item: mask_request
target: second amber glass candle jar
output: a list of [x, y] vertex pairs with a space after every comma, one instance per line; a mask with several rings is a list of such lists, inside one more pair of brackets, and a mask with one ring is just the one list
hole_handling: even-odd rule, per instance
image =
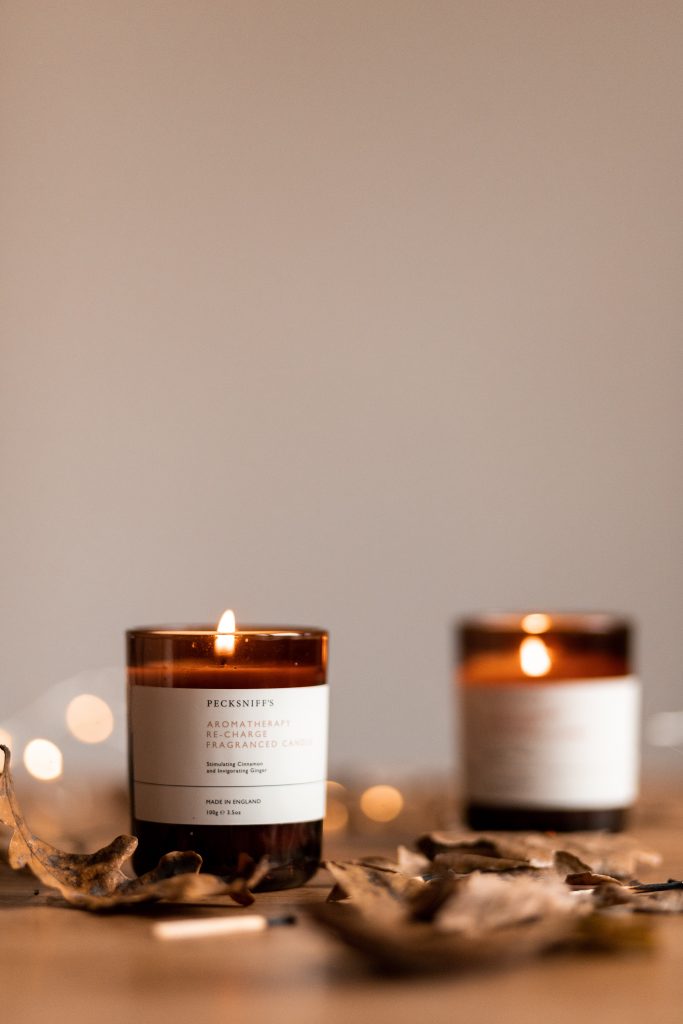
[[317, 629], [278, 627], [242, 627], [227, 636], [208, 626], [134, 628], [127, 633], [130, 785], [134, 834], [140, 839], [133, 863], [139, 873], [153, 868], [164, 853], [174, 850], [194, 850], [203, 857], [203, 870], [228, 878], [267, 857], [270, 867], [260, 889], [279, 889], [300, 885], [313, 875], [319, 865], [325, 801], [327, 745], [327, 633]]
[[627, 621], [607, 614], [486, 614], [464, 620], [458, 625], [458, 680], [460, 696], [462, 760], [464, 771], [464, 811], [467, 822], [474, 829], [619, 830], [625, 826], [628, 811], [638, 792], [640, 687], [631, 670], [631, 629]]

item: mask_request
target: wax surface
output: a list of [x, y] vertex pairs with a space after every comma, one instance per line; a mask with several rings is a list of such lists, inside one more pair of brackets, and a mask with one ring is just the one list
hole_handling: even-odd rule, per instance
[[130, 668], [128, 676], [129, 685], [187, 688], [216, 688], [221, 689], [246, 688], [294, 687], [320, 685], [325, 681], [324, 671], [320, 666], [280, 664], [264, 665], [236, 664], [226, 659], [216, 659], [215, 663], [199, 660], [195, 662], [189, 660], [170, 662], [160, 662]]

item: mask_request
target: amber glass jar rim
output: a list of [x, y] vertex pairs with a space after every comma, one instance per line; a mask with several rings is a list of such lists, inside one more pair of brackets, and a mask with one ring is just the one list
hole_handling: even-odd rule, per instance
[[237, 628], [232, 632], [218, 633], [215, 627], [207, 625], [161, 625], [155, 626], [132, 627], [126, 631], [127, 636], [182, 637], [216, 637], [220, 635], [233, 635], [237, 637], [256, 637], [275, 640], [279, 639], [298, 640], [327, 637], [328, 631], [315, 627], [271, 626], [250, 625]]
[[623, 615], [607, 612], [588, 611], [574, 612], [558, 612], [550, 610], [531, 609], [527, 611], [514, 611], [486, 612], [469, 614], [456, 622], [457, 628], [462, 631], [478, 630], [495, 632], [526, 633], [521, 623], [527, 616], [536, 615], [548, 616], [549, 626], [539, 632], [571, 632], [605, 634], [631, 628], [631, 621]]

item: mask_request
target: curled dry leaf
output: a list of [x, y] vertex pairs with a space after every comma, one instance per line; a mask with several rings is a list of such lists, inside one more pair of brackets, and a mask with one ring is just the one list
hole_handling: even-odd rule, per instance
[[435, 864], [449, 869], [457, 874], [468, 874], [474, 872], [497, 872], [534, 871], [538, 869], [527, 860], [523, 860], [504, 857], [495, 857], [466, 851], [454, 850], [437, 854], [434, 859]]
[[626, 885], [603, 884], [596, 887], [593, 894], [594, 904], [599, 907], [607, 907], [617, 905], [628, 905], [634, 912], [650, 914], [683, 913], [683, 882], [671, 880], [667, 883], [625, 886]]
[[266, 873], [267, 865], [260, 865], [247, 876], [228, 882], [216, 876], [198, 874], [202, 863], [201, 857], [195, 852], [172, 852], [163, 856], [154, 870], [138, 878], [130, 878], [121, 870], [137, 847], [137, 838], [125, 835], [118, 836], [107, 846], [91, 854], [69, 854], [41, 840], [30, 831], [22, 815], [15, 793], [10, 769], [11, 755], [7, 746], [0, 745], [4, 755], [4, 763], [0, 779], [0, 822], [13, 830], [8, 852], [9, 863], [15, 870], [28, 867], [43, 884], [58, 891], [67, 902], [87, 910], [104, 910], [157, 900], [190, 901], [211, 896], [228, 895], [237, 903], [246, 905], [254, 901], [250, 891]]
[[590, 867], [574, 855], [565, 850], [555, 851], [553, 858], [553, 868], [558, 875], [565, 878], [571, 874], [578, 874], [584, 872], [590, 872]]
[[574, 918], [590, 913], [591, 907], [588, 901], [578, 899], [559, 878], [535, 874], [517, 875], [476, 873], [470, 875], [443, 906], [435, 921], [436, 929], [446, 932], [456, 932], [466, 935], [483, 935], [504, 927], [518, 926], [545, 918], [566, 917], [571, 925]]
[[565, 880], [566, 884], [574, 888], [583, 889], [594, 888], [600, 886], [609, 886], [626, 887], [625, 883], [611, 876], [607, 875], [594, 873], [590, 871], [582, 871], [577, 873], [573, 873], [566, 875]]
[[316, 922], [362, 954], [371, 964], [390, 971], [411, 972], [458, 971], [487, 966], [503, 966], [550, 949], [572, 939], [578, 918], [585, 911], [558, 878], [474, 873], [459, 878], [446, 874], [434, 877], [416, 888], [405, 884], [402, 890], [384, 874], [378, 874], [359, 861], [352, 865], [328, 864], [335, 878], [351, 895], [350, 906], [312, 904], [308, 911]]
[[396, 921], [389, 927], [352, 907], [341, 907], [324, 903], [311, 905], [306, 909], [314, 921], [365, 957], [368, 963], [383, 970], [404, 973], [460, 972], [472, 969], [510, 965], [563, 944], [571, 933], [571, 927], [564, 916], [531, 921], [523, 925], [472, 936], [459, 933], [438, 932], [431, 924], [417, 921]]
[[411, 918], [417, 921], [433, 921], [446, 903], [450, 901], [457, 889], [466, 883], [465, 877], [456, 877], [452, 872], [430, 874], [420, 889], [412, 894], [408, 910]]
[[646, 893], [634, 893], [635, 905], [634, 909], [643, 913], [683, 913], [683, 885], [681, 887], [665, 891]]
[[629, 881], [638, 865], [659, 863], [658, 855], [625, 836], [572, 834], [559, 836], [534, 833], [449, 834], [437, 833], [418, 840], [419, 854], [400, 847], [396, 863], [376, 859], [328, 863], [336, 884], [331, 898], [348, 900], [347, 906], [311, 906], [314, 919], [381, 968], [404, 971], [458, 970], [485, 965], [502, 965], [557, 947], [594, 950], [648, 949], [651, 944], [652, 930], [632, 916], [595, 913], [622, 903], [637, 910], [683, 909], [683, 891], [670, 882], [663, 894]]
[[430, 868], [430, 860], [423, 854], [412, 850], [400, 844], [397, 851], [397, 865], [399, 870], [408, 875], [417, 876], [426, 873]]
[[657, 867], [661, 861], [660, 854], [650, 849], [644, 848], [631, 837], [624, 834], [592, 833], [571, 833], [557, 834], [529, 832], [494, 832], [481, 834], [464, 832], [435, 832], [421, 836], [416, 843], [419, 851], [433, 860], [437, 855], [459, 852], [491, 857], [525, 861], [536, 868], [551, 868], [558, 853], [577, 860], [582, 864], [574, 870], [587, 870], [621, 879], [632, 879], [641, 867]]
[[428, 870], [416, 876], [409, 873], [416, 863], [404, 855], [402, 859], [408, 870], [401, 870], [399, 864], [375, 863], [361, 860], [352, 862], [330, 862], [326, 865], [339, 889], [349, 898], [349, 906], [313, 905], [308, 910], [316, 921], [383, 969], [406, 971], [461, 970], [480, 966], [511, 963], [559, 944], [571, 934], [582, 908], [566, 886], [554, 875], [491, 874], [473, 870], [460, 877], [446, 867], [427, 862]]
[[421, 888], [424, 884], [420, 878], [412, 878], [399, 870], [397, 865], [378, 864], [372, 860], [362, 861], [340, 862], [328, 861], [325, 866], [335, 880], [335, 887], [329, 897], [328, 902], [349, 898], [357, 902], [374, 915], [385, 920], [395, 920], [402, 916], [404, 911], [404, 901], [415, 888]]

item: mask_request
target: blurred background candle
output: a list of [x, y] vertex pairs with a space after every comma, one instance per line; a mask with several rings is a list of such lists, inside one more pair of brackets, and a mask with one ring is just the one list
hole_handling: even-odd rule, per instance
[[131, 629], [128, 633], [128, 682], [130, 777], [133, 829], [140, 841], [134, 860], [138, 873], [152, 868], [163, 854], [172, 850], [194, 850], [202, 855], [205, 871], [228, 877], [267, 856], [270, 867], [261, 889], [287, 888], [304, 883], [316, 870], [320, 861], [327, 760], [327, 633], [317, 629], [281, 627], [236, 627], [233, 612], [227, 612], [217, 626]]
[[533, 614], [493, 614], [464, 619], [458, 627], [460, 708], [464, 777], [464, 811], [469, 825], [476, 829], [541, 829], [556, 830], [607, 829], [615, 831], [624, 827], [627, 812], [638, 792], [640, 687], [631, 670], [631, 629], [627, 621], [605, 614]]

